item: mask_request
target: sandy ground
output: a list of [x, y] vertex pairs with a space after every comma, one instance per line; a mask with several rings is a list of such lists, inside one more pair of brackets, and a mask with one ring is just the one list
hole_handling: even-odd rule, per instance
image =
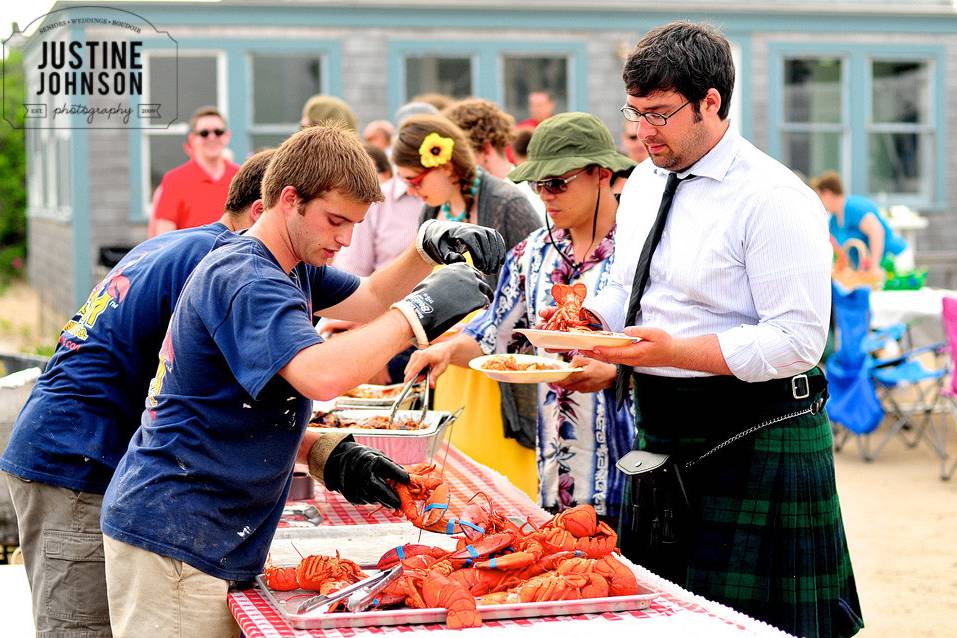
[[[866, 625], [859, 635], [863, 638], [882, 638], [887, 636], [928, 637], [957, 636], [957, 476], [945, 483], [938, 476], [938, 460], [927, 443], [910, 450], [898, 438], [889, 443], [877, 461], [870, 463], [863, 462], [852, 443], [835, 456], [838, 485], [850, 550]], [[36, 297], [27, 286], [21, 284], [10, 287], [0, 298], [0, 352], [53, 344], [54, 337], [41, 338], [37, 333], [38, 313]], [[957, 414], [939, 414], [938, 423], [945, 424], [949, 437], [951, 458], [957, 458]], [[0, 586], [22, 588], [26, 581], [2, 579]], [[11, 600], [1, 590], [0, 600]]]

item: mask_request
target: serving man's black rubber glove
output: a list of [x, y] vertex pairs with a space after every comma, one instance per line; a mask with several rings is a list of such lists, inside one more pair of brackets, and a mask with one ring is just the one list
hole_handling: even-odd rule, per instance
[[402, 483], [409, 483], [409, 476], [406, 470], [387, 457], [380, 451], [349, 440], [343, 440], [333, 449], [325, 463], [323, 474], [323, 481], [326, 487], [340, 493], [350, 502], [356, 504], [380, 503], [388, 508], [397, 509], [401, 506], [398, 495], [384, 480], [389, 479]]
[[410, 294], [391, 307], [401, 311], [410, 324], [416, 337], [419, 346], [423, 347], [457, 323], [474, 310], [488, 306], [493, 296], [493, 291], [478, 270], [464, 263], [457, 263], [435, 271], [414, 288]]
[[471, 256], [473, 265], [482, 272], [492, 274], [498, 272], [504, 262], [507, 250], [503, 237], [494, 229], [467, 223], [435, 220], [428, 220], [421, 225], [416, 240], [416, 246], [419, 253], [423, 258], [436, 264], [450, 264], [464, 262], [465, 258], [463, 254], [467, 251]]

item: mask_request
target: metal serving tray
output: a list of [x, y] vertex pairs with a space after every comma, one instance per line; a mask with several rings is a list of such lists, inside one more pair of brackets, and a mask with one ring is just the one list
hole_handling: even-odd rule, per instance
[[[446, 618], [446, 609], [410, 609], [374, 610], [362, 612], [346, 612], [324, 613], [317, 610], [303, 614], [294, 613], [302, 602], [316, 593], [303, 590], [295, 590], [288, 592], [275, 592], [266, 587], [263, 575], [258, 575], [256, 581], [261, 594], [294, 629], [306, 629], [444, 623]], [[643, 588], [639, 583], [639, 589], [645, 589], [642, 593], [630, 596], [595, 598], [576, 600], [478, 606], [478, 611], [483, 621], [520, 618], [628, 611], [647, 608], [659, 594]], [[637, 573], [637, 568], [625, 558], [616, 556], [623, 563]], [[376, 570], [366, 570], [371, 576]]]
[[[410, 419], [425, 423], [427, 427], [417, 430], [400, 430], [349, 428], [336, 428], [309, 426], [314, 431], [330, 433], [351, 433], [357, 442], [379, 449], [397, 463], [408, 465], [425, 462], [433, 457], [446, 430], [457, 418], [459, 414], [446, 411], [430, 411], [423, 413], [417, 410], [398, 410], [395, 415], [395, 420]], [[362, 419], [377, 416], [389, 416], [390, 410], [343, 410], [336, 412], [340, 417]]]

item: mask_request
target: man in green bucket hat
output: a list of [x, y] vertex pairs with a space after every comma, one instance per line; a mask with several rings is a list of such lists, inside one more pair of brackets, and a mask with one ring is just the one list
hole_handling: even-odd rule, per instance
[[[551, 292], [553, 284], [585, 284], [590, 297], [604, 286], [614, 257], [614, 235], [617, 206], [610, 184], [613, 173], [635, 166], [633, 161], [617, 152], [609, 129], [594, 115], [573, 112], [552, 116], [537, 127], [528, 148], [528, 160], [508, 174], [512, 181], [527, 181], [544, 202], [547, 213], [545, 228], [537, 229], [511, 250], [501, 272], [493, 304], [455, 337], [414, 353], [406, 369], [407, 380], [428, 364], [436, 377], [450, 364], [467, 366], [471, 359], [485, 354], [519, 352], [558, 357], [534, 349], [522, 336], [513, 336], [513, 329], [536, 327], [540, 310], [555, 306]], [[580, 504], [592, 504], [603, 519], [614, 525], [619, 509], [623, 485], [622, 475], [614, 470], [615, 461], [630, 450], [634, 427], [629, 405], [617, 410], [611, 389], [615, 376], [615, 366], [581, 358], [584, 369], [558, 384], [537, 385], [538, 420], [536, 442], [540, 504], [553, 513]]]

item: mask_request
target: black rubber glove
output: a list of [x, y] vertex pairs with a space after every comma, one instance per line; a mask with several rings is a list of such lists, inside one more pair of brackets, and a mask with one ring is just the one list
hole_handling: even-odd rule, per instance
[[501, 235], [494, 229], [467, 223], [433, 220], [428, 220], [421, 225], [417, 237], [416, 244], [419, 254], [437, 264], [450, 264], [464, 262], [465, 258], [463, 254], [467, 251], [471, 256], [473, 265], [482, 272], [489, 274], [497, 273], [504, 262], [506, 254], [506, 245]]
[[397, 509], [401, 506], [398, 495], [384, 480], [389, 479], [402, 483], [409, 483], [409, 476], [406, 470], [387, 457], [380, 451], [349, 440], [343, 440], [332, 451], [326, 461], [323, 473], [324, 484], [327, 488], [339, 492], [350, 502], [356, 504], [380, 503], [388, 508]]
[[412, 327], [419, 345], [423, 347], [457, 323], [472, 311], [487, 306], [492, 299], [493, 291], [478, 270], [464, 263], [458, 263], [440, 269], [434, 272], [417, 285], [407, 297], [392, 306], [402, 312]]

